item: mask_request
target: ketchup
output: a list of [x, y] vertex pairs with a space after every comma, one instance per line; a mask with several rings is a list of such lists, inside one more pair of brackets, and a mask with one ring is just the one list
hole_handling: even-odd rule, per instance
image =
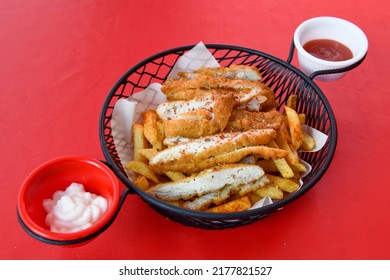
[[348, 47], [341, 43], [337, 41], [329, 39], [318, 39], [309, 41], [303, 45], [303, 48], [309, 53], [317, 58], [329, 61], [341, 61], [351, 59], [353, 56], [352, 51]]

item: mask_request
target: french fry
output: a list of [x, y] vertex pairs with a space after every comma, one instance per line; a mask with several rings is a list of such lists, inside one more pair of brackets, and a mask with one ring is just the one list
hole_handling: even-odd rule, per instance
[[273, 160], [259, 160], [255, 163], [258, 165], [265, 171], [263, 172], [270, 173], [274, 173], [279, 172], [279, 171]]
[[288, 122], [286, 117], [286, 121], [281, 123], [281, 125], [278, 131], [277, 132], [277, 139], [279, 136], [279, 140], [282, 136], [284, 138], [284, 142], [285, 140], [289, 146], [290, 144], [291, 146], [292, 142], [290, 134], [288, 127]]
[[143, 125], [139, 124], [133, 124], [132, 126], [134, 150], [134, 160], [141, 161], [146, 163], [148, 161], [147, 160], [143, 155], [139, 153], [139, 150], [144, 149], [148, 147], [148, 142], [144, 135], [144, 129]]
[[294, 174], [291, 168], [287, 162], [285, 158], [280, 158], [282, 159], [275, 159], [273, 160], [283, 178], [291, 178], [295, 175]]
[[149, 181], [148, 180], [145, 176], [139, 175], [133, 182], [137, 187], [145, 191], [150, 187]]
[[[286, 128], [284, 123], [283, 122], [280, 128], [277, 133], [277, 135], [275, 141], [278, 146], [288, 152], [288, 154], [285, 158], [288, 163], [293, 170], [297, 170], [303, 172], [307, 171], [304, 165], [300, 163], [300, 159], [297, 151], [296, 150], [292, 150], [290, 145], [287, 140], [291, 138], [288, 134], [288, 129]], [[289, 178], [293, 177], [293, 174], [289, 173], [290, 177], [282, 176], [285, 178]]]
[[126, 169], [130, 170], [138, 174], [142, 175], [147, 178], [151, 180], [156, 183], [159, 183], [159, 181], [156, 175], [153, 170], [149, 167], [149, 165], [141, 161], [139, 161], [133, 160], [126, 164]]
[[144, 134], [146, 138], [149, 142], [154, 148], [158, 145], [158, 141], [159, 135], [158, 137], [157, 118], [157, 114], [155, 110], [148, 110], [144, 112], [143, 112], [142, 116], [143, 118]]
[[297, 172], [301, 172], [303, 173], [307, 171], [307, 170], [304, 164], [300, 163], [295, 165], [290, 165], [290, 167], [291, 167], [293, 171]]
[[157, 140], [154, 146], [154, 148], [158, 151], [160, 151], [164, 149], [163, 141], [164, 139], [164, 126], [163, 122], [159, 120], [156, 124], [157, 126]]
[[303, 140], [302, 137], [302, 129], [299, 117], [296, 111], [286, 106], [285, 105], [285, 110], [288, 122], [290, 134], [291, 135], [292, 149], [294, 150], [298, 150], [298, 149], [301, 145]]
[[231, 212], [244, 211], [248, 209], [252, 206], [251, 202], [248, 196], [244, 196], [223, 204], [210, 208], [206, 211], [211, 212], [220, 212], [224, 213]]
[[262, 199], [262, 198], [258, 196], [258, 195], [253, 192], [251, 192], [247, 195], [250, 200], [251, 204], [253, 205], [257, 202]]
[[154, 149], [148, 148], [144, 149], [141, 149], [137, 152], [146, 158], [148, 160], [149, 160], [159, 152]]
[[292, 94], [292, 96], [291, 94], [287, 100], [286, 105], [287, 106], [292, 109], [295, 110], [297, 110], [297, 99], [298, 99], [296, 94]]
[[275, 186], [264, 186], [254, 191], [255, 194], [261, 198], [268, 196], [272, 199], [282, 199], [284, 195], [282, 190], [279, 187]]
[[[150, 159], [158, 153], [159, 152], [152, 148], [147, 148], [145, 149], [141, 149], [138, 151], [143, 157], [147, 159], [147, 164], [150, 160]], [[149, 166], [155, 174], [163, 175], [166, 173], [160, 169], [156, 167], [149, 165]]]
[[182, 174], [184, 173], [171, 171], [166, 171], [165, 174], [167, 177], [173, 181], [175, 181], [186, 178], [186, 175]]
[[314, 138], [305, 132], [303, 132], [302, 137], [303, 137], [303, 141], [300, 148], [306, 151], [311, 151], [315, 148], [316, 144], [316, 142]]
[[[280, 173], [284, 178], [290, 178], [294, 176], [293, 170], [292, 170], [287, 161], [286, 158], [281, 158], [277, 159], [273, 159], [273, 161], [276, 167]], [[268, 145], [274, 148], [279, 148], [279, 147], [275, 141], [273, 139]], [[287, 152], [289, 152], [288, 150]]]
[[306, 122], [306, 114], [300, 113], [298, 115], [301, 125], [305, 124]]
[[265, 175], [269, 181], [268, 185], [271, 186], [278, 187], [282, 190], [286, 192], [290, 193], [294, 192], [299, 189], [299, 184], [289, 179], [277, 176], [268, 174], [265, 174]]
[[290, 178], [292, 180], [298, 183], [298, 182], [302, 175], [302, 172], [301, 171], [293, 170], [294, 172], [294, 177]]

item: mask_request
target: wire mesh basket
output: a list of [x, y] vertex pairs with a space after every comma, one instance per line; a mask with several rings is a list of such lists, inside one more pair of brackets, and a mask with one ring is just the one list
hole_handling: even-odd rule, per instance
[[115, 146], [112, 133], [111, 122], [112, 115], [115, 104], [120, 98], [127, 98], [133, 94], [143, 90], [151, 83], [163, 83], [178, 59], [184, 53], [194, 47], [193, 45], [174, 48], [154, 55], [142, 61], [130, 69], [118, 80], [109, 93], [101, 110], [99, 133], [102, 150], [106, 160], [118, 177], [127, 187], [127, 193], [137, 194], [151, 207], [159, 213], [173, 221], [189, 226], [207, 229], [220, 229], [236, 227], [252, 223], [261, 219], [284, 207], [301, 196], [313, 187], [325, 173], [331, 162], [336, 148], [337, 136], [337, 127], [335, 118], [329, 102], [318, 86], [307, 76], [289, 63], [291, 55], [287, 62], [262, 52], [255, 50], [237, 46], [214, 44], [207, 44], [206, 46], [221, 66], [228, 66], [232, 64], [239, 64], [256, 66], [262, 75], [262, 82], [275, 91], [277, 101], [283, 106], [291, 94], [298, 94], [297, 112], [306, 114], [308, 125], [319, 130], [328, 136], [327, 142], [319, 152], [301, 152], [299, 157], [313, 166], [311, 172], [303, 178], [303, 185], [299, 190], [283, 199], [263, 207], [242, 212], [228, 213], [213, 213], [189, 210], [166, 203], [145, 193], [134, 185], [127, 176], [122, 165]]

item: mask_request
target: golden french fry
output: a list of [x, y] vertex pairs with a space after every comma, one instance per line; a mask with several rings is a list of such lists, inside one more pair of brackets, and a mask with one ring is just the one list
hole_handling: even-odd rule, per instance
[[296, 111], [286, 106], [285, 109], [286, 114], [288, 122], [290, 134], [291, 135], [292, 149], [294, 150], [298, 150], [298, 149], [301, 145], [303, 140], [302, 137], [302, 129], [299, 117]]
[[157, 151], [160, 151], [164, 149], [163, 141], [164, 139], [164, 126], [163, 122], [159, 120], [156, 125], [157, 125], [157, 140], [154, 147]]
[[276, 142], [277, 146], [289, 152], [289, 154], [292, 150], [290, 146], [291, 144], [291, 138], [290, 138], [288, 130], [284, 123], [282, 123], [279, 130], [278, 129], [276, 137], [274, 141]]
[[271, 186], [278, 187], [283, 191], [290, 193], [294, 192], [299, 189], [299, 184], [292, 180], [285, 178], [273, 175], [267, 174], [263, 175], [266, 176], [269, 181], [268, 185]]
[[[286, 158], [280, 158], [278, 159], [273, 159], [273, 161], [276, 167], [280, 173], [284, 178], [290, 178], [294, 176], [293, 170], [292, 170], [287, 161]], [[279, 148], [278, 144], [273, 140], [268, 145], [274, 148]], [[289, 153], [291, 151], [287, 150], [285, 150]], [[286, 157], [289, 155], [287, 153], [287, 155]]]
[[132, 126], [134, 150], [134, 160], [141, 161], [146, 163], [148, 161], [147, 160], [143, 155], [139, 153], [139, 150], [144, 149], [148, 147], [148, 142], [144, 135], [144, 129], [143, 125], [139, 124], [133, 124]]
[[307, 170], [304, 164], [300, 163], [297, 164], [294, 164], [289, 166], [293, 169], [292, 170], [297, 172], [301, 172], [303, 173], [307, 171]]
[[[148, 148], [146, 149], [141, 149], [140, 148], [139, 153], [147, 159], [147, 161], [151, 161], [149, 160], [159, 152], [152, 148]], [[150, 169], [156, 174], [163, 175], [165, 174], [164, 171], [163, 171], [157, 167], [149, 165]]]
[[173, 181], [176, 181], [181, 179], [186, 178], [186, 175], [182, 174], [184, 173], [171, 171], [166, 171], [165, 174], [167, 177]]
[[273, 199], [282, 199], [284, 195], [283, 196], [283, 192], [280, 188], [276, 186], [264, 186], [253, 192], [261, 198], [268, 196]]
[[[297, 151], [296, 150], [292, 150], [290, 145], [288, 142], [288, 131], [283, 122], [280, 128], [277, 133], [277, 135], [275, 141], [278, 146], [283, 149], [287, 151], [288, 153], [285, 159], [290, 166], [292, 170], [297, 170], [303, 172], [307, 171], [304, 165], [300, 163], [300, 159]], [[286, 178], [290, 178], [293, 177], [293, 174], [289, 173], [289, 177], [285, 176], [282, 177]]]
[[[281, 140], [281, 138], [284, 138], [284, 141], [288, 144], [286, 145], [291, 145], [292, 143], [292, 142], [288, 126], [288, 122], [286, 117], [286, 121], [281, 123], [281, 125], [278, 131], [277, 132], [277, 138], [275, 139], [279, 140], [275, 142], [277, 142]], [[280, 145], [282, 146], [282, 144], [277, 144]]]
[[306, 114], [300, 113], [298, 115], [301, 125], [305, 124], [306, 122]]
[[305, 150], [306, 151], [311, 151], [315, 148], [316, 144], [316, 142], [314, 138], [308, 134], [304, 132], [303, 131], [302, 137], [303, 135], [303, 141], [301, 145], [301, 149]]
[[296, 94], [292, 94], [292, 96], [291, 94], [287, 100], [286, 106], [287, 106], [292, 109], [295, 110], [297, 110], [297, 99], [298, 99]]
[[253, 205], [257, 202], [262, 199], [262, 198], [258, 196], [258, 195], [253, 192], [252, 192], [247, 195], [250, 200], [251, 204]]
[[264, 171], [264, 172], [269, 173], [274, 173], [279, 172], [279, 171], [273, 160], [260, 160], [255, 163], [260, 166]]
[[138, 174], [142, 175], [147, 178], [151, 180], [156, 183], [159, 183], [159, 181], [156, 175], [153, 170], [149, 167], [149, 165], [141, 161], [137, 161], [133, 160], [126, 164], [126, 169], [130, 170]]
[[149, 160], [159, 152], [154, 149], [150, 149], [146, 148], [148, 149], [141, 149], [137, 152], [146, 158], [148, 160]]
[[244, 211], [248, 209], [252, 206], [251, 202], [248, 196], [244, 196], [223, 204], [210, 208], [206, 211], [211, 212], [221, 212], [225, 213], [230, 212]]
[[306, 166], [300, 163], [292, 166], [291, 165], [292, 170], [297, 172], [301, 172], [303, 173], [307, 171]]
[[150, 187], [149, 181], [148, 180], [145, 176], [139, 175], [133, 182], [137, 187], [145, 191]]
[[158, 137], [157, 118], [157, 114], [155, 110], [148, 110], [144, 112], [143, 112], [142, 116], [143, 118], [144, 134], [146, 138], [153, 147], [155, 147], [158, 142]]
[[285, 158], [280, 158], [282, 159], [275, 159], [273, 160], [275, 164], [281, 175], [285, 178], [290, 178], [294, 176], [294, 174], [291, 168], [287, 162]]
[[300, 178], [301, 178], [302, 174], [300, 171], [294, 170], [293, 169], [294, 173], [294, 177], [290, 178], [292, 180], [296, 182], [297, 183], [298, 183]]

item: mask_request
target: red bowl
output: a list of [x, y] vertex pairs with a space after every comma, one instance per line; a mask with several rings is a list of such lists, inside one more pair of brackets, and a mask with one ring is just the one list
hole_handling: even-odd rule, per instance
[[[34, 237], [48, 243], [61, 244], [73, 244], [87, 240], [101, 233], [115, 217], [119, 205], [120, 197], [120, 192], [118, 179], [112, 171], [103, 163], [97, 160], [81, 156], [65, 156], [47, 162], [37, 168], [25, 179], [19, 192], [17, 204], [19, 219], [22, 225], [27, 232]], [[43, 207], [43, 199], [52, 199], [52, 195], [59, 190], [63, 191], [73, 182], [83, 184], [86, 191], [105, 197], [108, 203], [108, 207], [106, 212], [98, 221], [88, 228], [76, 232], [68, 233], [59, 233], [51, 232], [45, 221], [47, 213]]]

